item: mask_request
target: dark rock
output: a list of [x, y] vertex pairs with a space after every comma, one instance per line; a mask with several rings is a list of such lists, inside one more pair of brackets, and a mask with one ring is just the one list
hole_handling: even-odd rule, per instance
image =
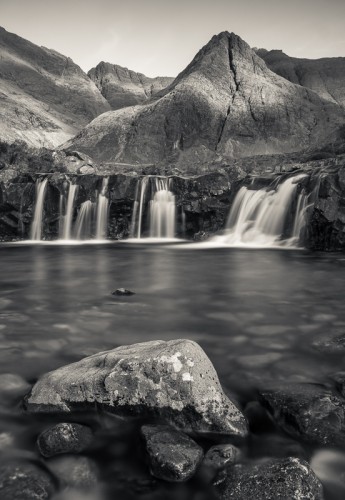
[[99, 471], [95, 462], [90, 458], [83, 456], [72, 456], [67, 456], [52, 458], [47, 461], [47, 465], [54, 475], [58, 478], [60, 483], [65, 486], [87, 489], [97, 484], [99, 476]]
[[238, 462], [241, 455], [240, 450], [235, 446], [231, 444], [222, 444], [213, 446], [209, 449], [205, 455], [204, 460], [202, 464], [208, 467], [219, 470], [224, 468], [229, 465]]
[[283, 460], [272, 460], [256, 465], [251, 465], [237, 464], [229, 467], [220, 473], [214, 482], [220, 499], [225, 500], [247, 500], [251, 499], [260, 500], [275, 500], [279, 499], [290, 500], [323, 500], [323, 486], [305, 461], [295, 458], [288, 458]]
[[336, 372], [338, 373], [331, 374], [330, 377], [335, 383], [337, 389], [344, 398], [345, 398], [345, 372]]
[[317, 350], [327, 353], [333, 354], [345, 352], [345, 333], [337, 336], [329, 336], [325, 337], [315, 340], [312, 345]]
[[31, 463], [27, 462], [17, 463], [13, 462], [0, 466], [0, 496], [1, 500], [45, 500], [49, 498], [54, 491], [54, 484], [52, 479], [49, 474], [39, 467]]
[[272, 415], [274, 421], [288, 433], [294, 437], [301, 438], [305, 441], [322, 445], [341, 446], [345, 445], [345, 401], [330, 390], [324, 387], [319, 385], [296, 383], [284, 384], [278, 387], [266, 390], [261, 392], [261, 396], [263, 403]]
[[37, 441], [37, 445], [40, 452], [43, 456], [48, 457], [64, 453], [78, 453], [86, 449], [91, 443], [93, 438], [93, 434], [90, 428], [84, 425], [73, 423], [60, 423], [48, 429], [47, 429], [40, 434]]
[[145, 440], [149, 458], [150, 468], [152, 475], [160, 479], [173, 482], [181, 482], [190, 479], [194, 474], [203, 457], [203, 453], [202, 448], [189, 437], [183, 433], [165, 425], [146, 425], [142, 427], [142, 434]]
[[116, 349], [96, 354], [42, 376], [34, 387], [26, 402], [28, 410], [32, 412], [69, 412], [73, 409], [96, 403], [106, 409], [120, 415], [145, 416], [162, 418], [184, 430], [231, 435], [243, 437], [247, 434], [246, 420], [238, 409], [224, 394], [214, 367], [200, 346], [194, 342], [182, 339], [169, 341], [154, 341], [120, 347]]
[[111, 293], [113, 294], [112, 295], [129, 296], [133, 295], [136, 293], [124, 288], [120, 288]]

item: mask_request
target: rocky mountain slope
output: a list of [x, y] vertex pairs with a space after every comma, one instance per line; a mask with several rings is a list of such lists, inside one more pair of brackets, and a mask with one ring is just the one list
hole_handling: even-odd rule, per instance
[[65, 146], [90, 154], [99, 160], [134, 163], [157, 162], [195, 164], [245, 156], [306, 150], [329, 142], [339, 135], [339, 130], [345, 121], [345, 110], [337, 104], [322, 98], [313, 91], [290, 82], [268, 69], [264, 61], [239, 37], [232, 33], [224, 32], [213, 37], [209, 43], [201, 49], [191, 63], [174, 81], [171, 85], [157, 94], [148, 103], [106, 113], [94, 120]]
[[125, 107], [142, 103], [149, 99], [159, 91], [163, 89], [173, 82], [173, 78], [167, 77], [162, 77], [150, 78], [141, 73], [137, 73], [121, 66], [104, 62], [100, 62], [96, 67], [91, 69], [87, 74], [96, 85], [102, 94], [109, 103], [112, 109], [116, 110]]
[[268, 51], [264, 49], [255, 49], [257, 54], [265, 61], [267, 65], [272, 71], [293, 83], [309, 88], [315, 92], [321, 97], [329, 101], [345, 107], [345, 57], [329, 58], [323, 58], [314, 60], [306, 59], [302, 59], [290, 57], [280, 50], [274, 50]]
[[109, 110], [110, 106], [101, 94], [96, 86], [80, 68], [71, 59], [51, 50], [36, 45], [0, 27], [0, 139], [9, 142], [20, 139], [33, 146], [55, 147], [73, 136], [84, 126], [101, 113]]

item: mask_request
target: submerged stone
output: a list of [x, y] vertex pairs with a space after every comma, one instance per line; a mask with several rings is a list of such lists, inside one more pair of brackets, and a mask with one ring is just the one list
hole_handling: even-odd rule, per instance
[[274, 388], [267, 390], [261, 392], [261, 398], [263, 403], [272, 415], [274, 420], [280, 426], [288, 433], [294, 437], [301, 438], [305, 441], [324, 445], [341, 446], [345, 445], [345, 400], [323, 386], [314, 384], [293, 383], [289, 384], [282, 384]]
[[124, 288], [120, 288], [112, 292], [112, 295], [129, 296], [133, 295], [136, 293]]
[[77, 456], [69, 455], [71, 456], [56, 457], [49, 459], [47, 462], [48, 467], [59, 480], [60, 484], [70, 487], [74, 487], [86, 489], [94, 486], [98, 483], [99, 471], [97, 465], [92, 459], [84, 456]]
[[119, 415], [130, 416], [145, 416], [163, 419], [182, 429], [202, 432], [232, 435], [243, 437], [247, 435], [247, 423], [241, 412], [227, 397], [224, 393], [213, 365], [199, 345], [191, 340], [154, 341], [126, 346], [93, 355], [42, 376], [35, 385], [26, 402], [28, 410], [32, 412], [69, 412], [75, 409], [96, 403], [105, 409]]
[[69, 453], [78, 453], [86, 449], [90, 444], [93, 438], [93, 434], [90, 428], [84, 425], [73, 423], [60, 423], [48, 429], [47, 429], [40, 434], [37, 441], [37, 445], [41, 454], [46, 457], [50, 457], [58, 454]]
[[32, 463], [26, 462], [10, 463], [0, 466], [0, 496], [1, 500], [44, 500], [49, 499], [54, 490], [54, 485], [52, 477], [49, 474], [39, 467]]
[[165, 425], [146, 425], [142, 427], [142, 434], [145, 440], [149, 459], [150, 468], [152, 475], [160, 479], [173, 482], [181, 482], [190, 479], [194, 474], [203, 457], [203, 449], [189, 437], [183, 433]]
[[235, 446], [231, 444], [219, 444], [211, 447], [207, 452], [204, 458], [203, 465], [215, 469], [220, 470], [231, 464], [235, 463], [240, 459], [241, 453], [239, 449]]
[[281, 460], [270, 460], [266, 462], [254, 465], [237, 464], [229, 467], [220, 473], [215, 480], [216, 489], [220, 499], [225, 500], [275, 500], [279, 499], [290, 500], [323, 500], [323, 489], [321, 484], [306, 462], [297, 458], [288, 458]]
[[15, 397], [23, 395], [30, 390], [31, 386], [24, 378], [17, 374], [7, 373], [2, 373], [0, 376], [0, 395], [7, 397]]

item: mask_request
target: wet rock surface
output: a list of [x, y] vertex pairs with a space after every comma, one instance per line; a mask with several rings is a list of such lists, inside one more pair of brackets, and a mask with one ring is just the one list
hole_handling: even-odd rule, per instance
[[321, 445], [344, 446], [345, 442], [345, 400], [329, 389], [317, 384], [306, 384], [292, 383], [290, 384], [284, 384], [268, 390], [261, 391], [261, 398], [263, 403], [272, 415], [274, 421], [283, 429], [291, 435], [311, 443], [316, 443]]
[[50, 458], [47, 462], [47, 466], [58, 479], [61, 485], [64, 486], [87, 489], [96, 485], [99, 477], [99, 471], [95, 462], [90, 457], [67, 455], [65, 456]]
[[279, 498], [286, 500], [324, 500], [322, 485], [308, 465], [305, 461], [295, 458], [288, 458], [283, 460], [270, 460], [261, 464], [253, 465], [236, 464], [227, 468], [218, 475], [215, 481], [215, 485], [220, 499], [225, 500], [247, 500], [251, 499], [260, 500], [276, 500]]
[[119, 288], [112, 292], [112, 295], [126, 296], [130, 296], [135, 294], [135, 292], [133, 292], [124, 288]]
[[146, 425], [142, 427], [141, 431], [145, 441], [148, 454], [151, 473], [156, 477], [167, 481], [176, 482], [186, 481], [193, 476], [203, 457], [203, 450], [198, 444], [185, 434], [168, 426], [162, 425]]
[[210, 448], [205, 455], [203, 465], [218, 470], [222, 469], [231, 464], [238, 462], [241, 455], [240, 450], [235, 446], [231, 444], [221, 444], [219, 445], [215, 445]]
[[96, 403], [102, 407], [119, 415], [159, 417], [185, 430], [233, 435], [244, 437], [247, 433], [247, 423], [241, 412], [224, 394], [214, 367], [200, 346], [193, 341], [183, 340], [155, 341], [126, 346], [94, 355], [44, 375], [35, 385], [26, 402], [27, 409], [32, 412], [70, 412], [73, 408], [84, 407]]
[[0, 496], [1, 500], [46, 500], [50, 497], [54, 490], [54, 483], [52, 477], [44, 470], [32, 463], [28, 462], [9, 462], [8, 464], [0, 466]]
[[66, 453], [78, 453], [86, 449], [91, 443], [93, 438], [93, 434], [90, 428], [84, 425], [73, 423], [60, 423], [48, 429], [47, 429], [40, 434], [37, 441], [37, 445], [40, 452], [44, 457], [51, 457], [55, 455]]

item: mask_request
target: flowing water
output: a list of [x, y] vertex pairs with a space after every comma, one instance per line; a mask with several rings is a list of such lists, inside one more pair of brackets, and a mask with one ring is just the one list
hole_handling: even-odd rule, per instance
[[[219, 248], [192, 250], [184, 245], [156, 245], [110, 243], [74, 246], [4, 244], [0, 246], [2, 286], [0, 292], [0, 344], [1, 372], [19, 374], [32, 384], [43, 373], [96, 352], [127, 344], [157, 339], [189, 338], [200, 343], [216, 367], [223, 387], [243, 408], [256, 397], [256, 391], [272, 381], [327, 382], [329, 374], [344, 367], [344, 356], [340, 353], [323, 354], [312, 344], [326, 336], [339, 335], [345, 328], [344, 292], [345, 288], [345, 260], [343, 255], [314, 254], [300, 250], [259, 250]], [[213, 497], [202, 475], [183, 485], [157, 484], [150, 480], [138, 434], [128, 422], [105, 421], [103, 425], [114, 429], [111, 440], [100, 432], [97, 436], [98, 444], [90, 453], [101, 468], [101, 481], [106, 493], [99, 498], [189, 500], [209, 500]], [[46, 419], [33, 419], [22, 413], [19, 400], [8, 399], [0, 378], [0, 431], [12, 435], [12, 454], [33, 456], [35, 437], [47, 424]], [[273, 428], [257, 430], [242, 448], [245, 457], [255, 459], [271, 456], [286, 456], [293, 449], [302, 449], [309, 457], [318, 451], [294, 440]], [[121, 286], [137, 292], [131, 297], [116, 297], [110, 293]], [[327, 499], [340, 499], [345, 497], [345, 487], [339, 486]], [[344, 454], [340, 452], [340, 458], [332, 470], [335, 475], [340, 463], [344, 463]]]
[[43, 230], [42, 226], [44, 205], [45, 194], [47, 185], [47, 179], [39, 179], [36, 184], [36, 201], [31, 230], [31, 239], [38, 241], [42, 239], [42, 234]]

